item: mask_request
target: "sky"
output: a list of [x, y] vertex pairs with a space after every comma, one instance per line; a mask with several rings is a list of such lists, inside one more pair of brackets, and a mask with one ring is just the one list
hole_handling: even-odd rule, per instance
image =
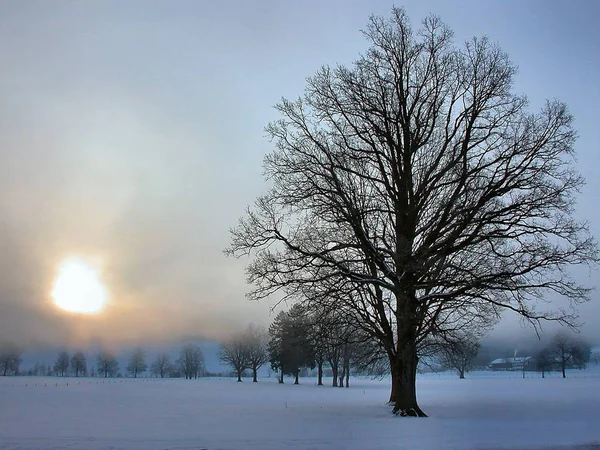
[[[302, 94], [306, 79], [322, 65], [349, 64], [368, 46], [361, 33], [371, 14], [389, 16], [393, 2], [340, 0], [320, 1], [156, 1], [0, 0], [0, 323], [0, 341], [10, 339], [23, 345], [156, 342], [193, 336], [218, 339], [251, 323], [269, 325], [274, 301], [248, 302], [244, 266], [249, 261], [226, 258], [222, 251], [229, 243], [229, 230], [256, 196], [266, 189], [260, 164], [272, 145], [265, 137], [264, 126], [277, 117], [272, 107], [281, 97], [294, 98]], [[599, 4], [589, 1], [419, 1], [402, 3], [415, 25], [430, 12], [440, 16], [454, 31], [457, 44], [482, 34], [499, 43], [519, 68], [514, 90], [529, 95], [532, 110], [541, 107], [545, 99], [557, 98], [567, 103], [576, 120], [578, 169], [587, 180], [577, 207], [577, 216], [589, 221], [592, 234], [599, 236], [600, 218], [597, 212], [600, 132], [598, 126], [600, 55]], [[110, 297], [104, 313], [94, 316], [67, 314], [54, 307], [50, 293], [62, 260], [78, 256], [99, 270]], [[598, 293], [593, 293], [591, 302], [580, 308], [586, 333], [600, 343]], [[577, 280], [594, 287], [599, 272], [575, 269]], [[508, 316], [495, 333], [512, 333], [521, 326]]]

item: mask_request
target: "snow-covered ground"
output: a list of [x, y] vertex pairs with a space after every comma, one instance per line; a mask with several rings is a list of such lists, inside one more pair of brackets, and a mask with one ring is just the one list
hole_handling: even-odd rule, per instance
[[471, 373], [468, 379], [460, 380], [452, 374], [429, 374], [418, 377], [420, 405], [431, 416], [425, 419], [401, 418], [392, 415], [386, 403], [390, 385], [386, 380], [352, 379], [350, 389], [316, 387], [314, 379], [303, 379], [301, 386], [278, 385], [274, 379], [237, 383], [230, 379], [172, 380], [136, 379], [69, 379], [18, 377], [0, 377], [0, 449], [206, 449], [210, 450], [239, 449], [261, 450], [280, 449], [526, 449], [600, 448], [600, 371], [572, 371], [565, 380], [554, 375], [545, 379], [529, 372], [523, 380], [520, 373]]

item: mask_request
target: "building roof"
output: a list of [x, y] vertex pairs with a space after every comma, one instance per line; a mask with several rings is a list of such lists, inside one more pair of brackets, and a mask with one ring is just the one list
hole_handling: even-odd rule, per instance
[[490, 363], [491, 365], [498, 364], [504, 364], [511, 363], [509, 364], [520, 363], [525, 362], [533, 358], [529, 356], [525, 356], [527, 357], [506, 358], [499, 358], [494, 360]]

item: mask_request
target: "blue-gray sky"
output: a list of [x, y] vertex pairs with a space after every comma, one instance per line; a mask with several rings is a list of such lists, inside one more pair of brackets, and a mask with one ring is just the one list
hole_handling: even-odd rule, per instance
[[[128, 341], [194, 334], [216, 337], [251, 322], [268, 324], [270, 303], [255, 304], [245, 300], [244, 261], [226, 259], [221, 252], [229, 243], [228, 230], [265, 186], [261, 174], [262, 157], [272, 146], [264, 137], [263, 126], [276, 117], [272, 107], [282, 96], [294, 98], [302, 93], [305, 79], [324, 64], [351, 63], [367, 45], [361, 34], [370, 14], [389, 15], [392, 1], [158, 1], [0, 0], [0, 340], [8, 337], [25, 342], [69, 343], [95, 339]], [[600, 222], [596, 204], [600, 188], [598, 169], [600, 78], [600, 4], [590, 1], [411, 1], [403, 4], [416, 25], [428, 13], [438, 14], [454, 30], [457, 43], [484, 34], [498, 42], [520, 68], [514, 88], [530, 97], [532, 109], [539, 108], [547, 97], [565, 100], [576, 119], [578, 168], [589, 181], [579, 200], [578, 215], [589, 220], [593, 234], [599, 236]], [[59, 261], [74, 254], [101, 265], [112, 299], [104, 315], [83, 319], [59, 313], [52, 307], [49, 295]], [[589, 334], [598, 323], [600, 308], [596, 300], [580, 309]], [[579, 271], [578, 278], [595, 286], [598, 273]]]

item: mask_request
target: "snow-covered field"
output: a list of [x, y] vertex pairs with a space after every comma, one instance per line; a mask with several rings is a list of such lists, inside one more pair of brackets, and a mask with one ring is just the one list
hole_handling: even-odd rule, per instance
[[0, 377], [0, 449], [222, 449], [362, 449], [524, 449], [600, 448], [600, 371], [574, 371], [564, 380], [555, 376], [543, 379], [533, 373], [522, 379], [519, 373], [472, 373], [466, 381], [449, 374], [419, 376], [420, 405], [431, 417], [424, 419], [394, 417], [386, 404], [389, 388], [388, 382], [366, 379], [351, 379], [351, 388], [316, 387], [314, 379], [302, 379], [303, 385], [278, 385], [274, 379], [237, 383], [230, 379], [172, 380], [139, 379], [135, 380], [69, 379], [18, 377]]

